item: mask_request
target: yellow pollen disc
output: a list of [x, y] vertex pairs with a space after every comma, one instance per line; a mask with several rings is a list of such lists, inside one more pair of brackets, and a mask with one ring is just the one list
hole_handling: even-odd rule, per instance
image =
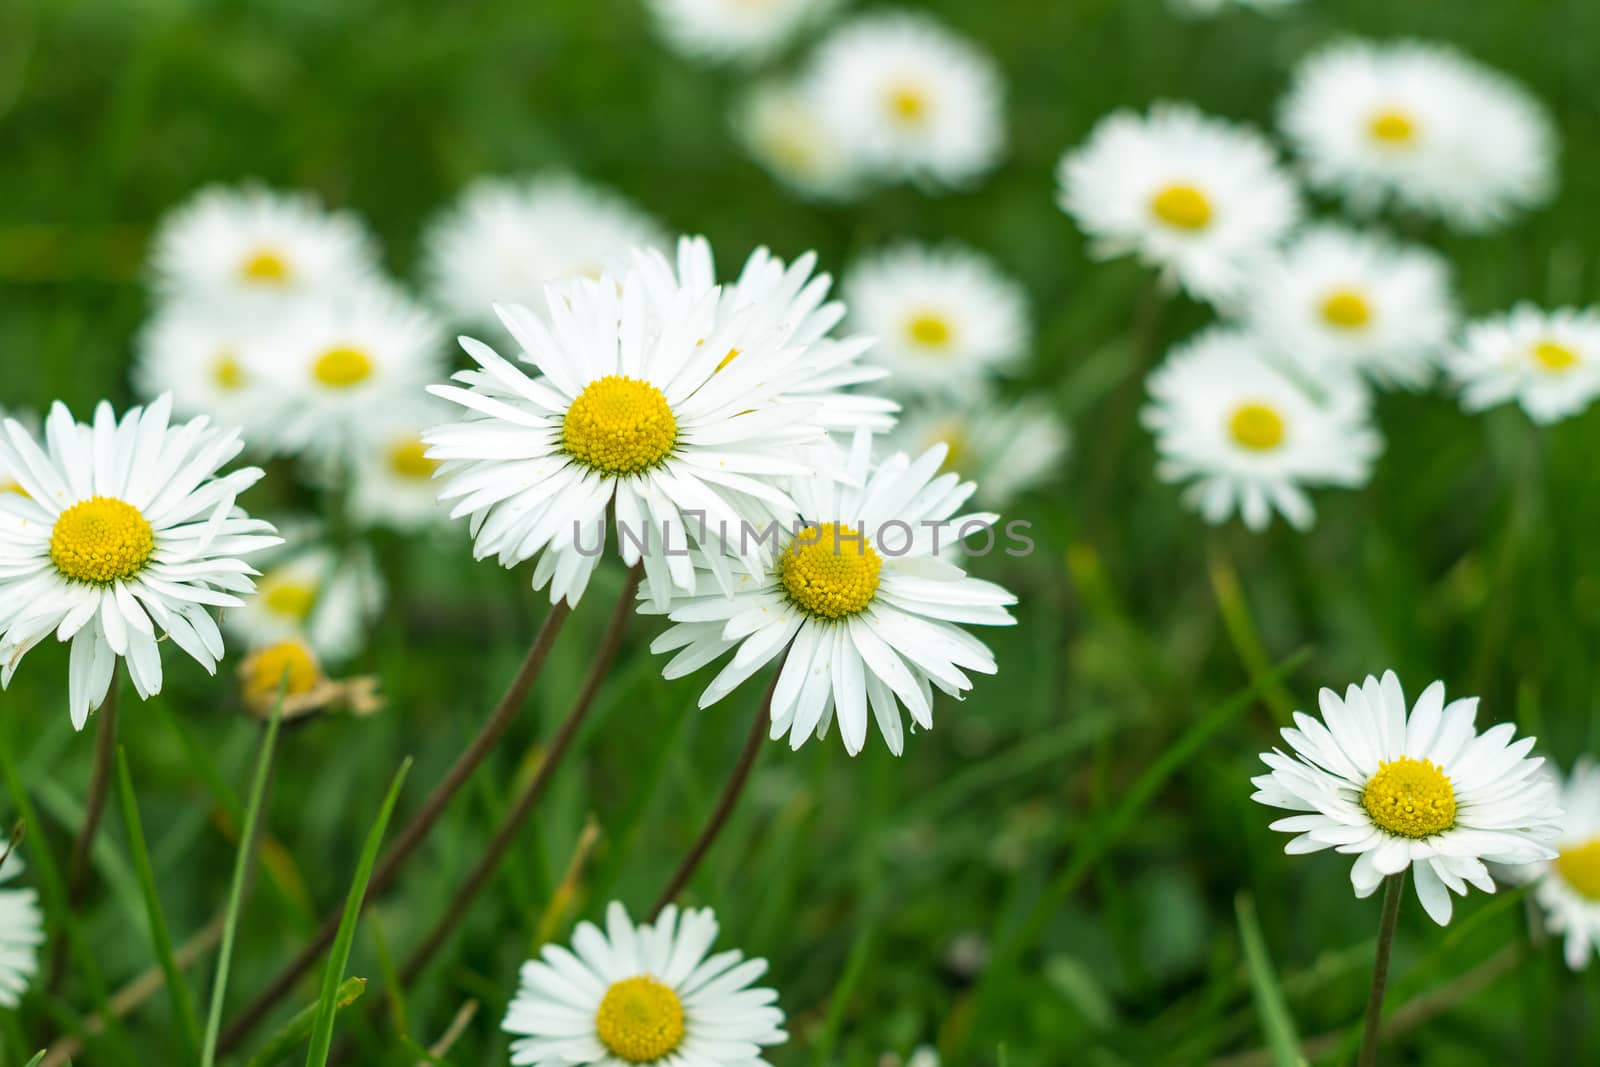
[[1415, 122], [1406, 112], [1391, 108], [1383, 110], [1372, 116], [1369, 123], [1369, 132], [1373, 139], [1390, 146], [1402, 146], [1410, 144], [1415, 140], [1417, 131]]
[[346, 388], [360, 383], [371, 377], [373, 366], [370, 357], [361, 349], [345, 346], [338, 346], [326, 350], [317, 360], [312, 369], [313, 376], [324, 385], [336, 388]]
[[1582, 844], [1562, 850], [1555, 861], [1556, 869], [1562, 880], [1578, 894], [1591, 900], [1600, 901], [1600, 836]]
[[285, 697], [303, 696], [315, 689], [321, 679], [321, 671], [310, 649], [299, 640], [286, 640], [257, 651], [245, 660], [242, 684], [245, 701], [257, 706], [272, 706], [282, 686]]
[[413, 437], [393, 443], [388, 452], [388, 461], [391, 471], [402, 478], [422, 480], [431, 478], [438, 467], [438, 461], [428, 458], [426, 454], [427, 447], [420, 438]]
[[154, 529], [136, 508], [116, 498], [96, 496], [74, 505], [62, 513], [55, 523], [50, 540], [50, 556], [58, 571], [70, 580], [106, 586], [139, 573], [154, 550]]
[[1542, 341], [1532, 350], [1532, 358], [1541, 369], [1553, 373], [1562, 373], [1575, 367], [1580, 361], [1576, 352], [1569, 347], [1552, 341]]
[[271, 284], [282, 284], [290, 279], [290, 270], [287, 261], [277, 252], [270, 248], [263, 248], [256, 251], [243, 261], [240, 268], [241, 275], [247, 282]]
[[261, 584], [261, 600], [268, 610], [274, 615], [302, 622], [309, 617], [315, 605], [318, 595], [318, 588], [310, 583], [290, 578], [276, 578], [269, 576]]
[[609, 375], [591, 382], [570, 406], [563, 421], [562, 441], [565, 451], [582, 464], [611, 475], [637, 474], [660, 463], [671, 451], [677, 440], [677, 422], [663, 394], [648, 382], [623, 376]]
[[921, 346], [931, 348], [942, 348], [950, 342], [952, 335], [950, 324], [944, 316], [931, 312], [924, 312], [913, 316], [908, 321], [906, 327], [907, 333], [913, 342]]
[[1346, 289], [1336, 291], [1328, 295], [1322, 304], [1321, 311], [1324, 321], [1330, 325], [1344, 330], [1355, 330], [1366, 326], [1371, 318], [1371, 309], [1366, 299], [1358, 292]]
[[1452, 784], [1440, 768], [1430, 761], [1402, 757], [1393, 761], [1381, 762], [1378, 771], [1366, 784], [1362, 797], [1362, 805], [1376, 824], [1392, 834], [1410, 838], [1424, 838], [1450, 829], [1455, 824], [1456, 804]]
[[827, 523], [803, 528], [780, 558], [778, 574], [780, 582], [792, 603], [813, 616], [836, 620], [856, 615], [870, 606], [878, 586], [882, 560], [863, 535], [845, 524]]
[[892, 120], [904, 125], [913, 125], [920, 124], [926, 116], [928, 109], [927, 95], [921, 86], [909, 83], [901, 83], [892, 87], [887, 94], [887, 105]]
[[598, 1037], [612, 1054], [628, 1063], [652, 1063], [668, 1055], [678, 1048], [685, 1034], [685, 1018], [681, 1001], [673, 989], [650, 975], [642, 975], [614, 982], [607, 990], [596, 1013], [595, 1022]]
[[240, 389], [245, 383], [245, 377], [242, 368], [232, 352], [224, 351], [218, 355], [212, 367], [213, 382], [223, 391], [232, 391]]
[[1240, 405], [1235, 409], [1229, 421], [1229, 432], [1236, 443], [1248, 449], [1256, 451], [1267, 451], [1277, 448], [1282, 442], [1285, 435], [1285, 424], [1279, 413], [1273, 408], [1263, 403], [1251, 402]]
[[741, 354], [740, 350], [736, 348], [731, 348], [725, 357], [720, 361], [715, 369], [718, 372], [726, 367], [736, 358]]
[[1213, 213], [1211, 205], [1204, 192], [1193, 185], [1178, 183], [1166, 187], [1151, 198], [1150, 207], [1157, 218], [1175, 228], [1192, 231], [1203, 230], [1211, 223]]

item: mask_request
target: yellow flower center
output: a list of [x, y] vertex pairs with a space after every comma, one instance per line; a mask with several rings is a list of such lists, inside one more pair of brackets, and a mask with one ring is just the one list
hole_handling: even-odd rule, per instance
[[1371, 309], [1366, 299], [1358, 292], [1348, 289], [1342, 289], [1329, 294], [1323, 302], [1321, 310], [1324, 321], [1334, 327], [1346, 330], [1355, 330], [1366, 326], [1371, 318]]
[[74, 505], [62, 513], [55, 523], [50, 540], [50, 556], [58, 571], [68, 579], [98, 585], [107, 585], [130, 578], [140, 571], [153, 553], [154, 535], [152, 526], [136, 508], [116, 498], [96, 496]]
[[641, 975], [612, 983], [606, 992], [596, 1013], [595, 1022], [598, 1037], [612, 1054], [628, 1063], [652, 1063], [668, 1055], [678, 1048], [685, 1036], [685, 1020], [682, 1002], [674, 990], [654, 977]]
[[934, 312], [922, 312], [912, 316], [907, 322], [906, 327], [907, 334], [914, 343], [925, 348], [942, 348], [949, 344], [953, 333], [950, 324], [946, 318]]
[[1175, 228], [1192, 231], [1204, 230], [1211, 222], [1213, 213], [1210, 202], [1205, 193], [1195, 186], [1177, 182], [1162, 189], [1151, 199], [1150, 208], [1157, 218]]
[[391, 471], [402, 478], [421, 480], [430, 479], [438, 468], [438, 461], [431, 459], [426, 455], [427, 447], [419, 437], [411, 437], [392, 444], [388, 452], [388, 461]]
[[1570, 370], [1580, 363], [1580, 358], [1572, 348], [1553, 341], [1545, 340], [1536, 345], [1532, 352], [1533, 361], [1544, 371], [1559, 374]]
[[887, 96], [887, 107], [892, 120], [903, 125], [919, 125], [927, 115], [929, 104], [927, 94], [922, 86], [908, 82], [902, 82], [890, 87]]
[[318, 589], [314, 584], [289, 577], [275, 577], [269, 575], [262, 583], [261, 594], [262, 602], [271, 614], [299, 622], [309, 618], [318, 596]]
[[882, 560], [862, 534], [842, 523], [811, 524], [800, 531], [779, 560], [778, 578], [792, 603], [812, 616], [835, 620], [847, 618], [865, 610], [872, 601], [878, 586]]
[[623, 376], [609, 375], [591, 382], [569, 408], [563, 421], [562, 440], [565, 451], [582, 464], [611, 475], [634, 475], [659, 464], [671, 451], [677, 440], [677, 422], [663, 394], [648, 382]]
[[1229, 431], [1234, 441], [1245, 448], [1255, 451], [1267, 451], [1277, 448], [1283, 441], [1285, 434], [1285, 424], [1280, 414], [1271, 406], [1258, 402], [1250, 402], [1241, 405], [1235, 409], [1229, 421]]
[[1562, 850], [1555, 861], [1555, 867], [1562, 880], [1577, 893], [1591, 900], [1600, 901], [1600, 836], [1581, 844]]
[[291, 272], [287, 260], [274, 249], [264, 247], [257, 250], [245, 259], [240, 267], [241, 275], [247, 282], [265, 284], [283, 284], [289, 280]]
[[217, 357], [212, 367], [213, 380], [217, 387], [225, 391], [234, 391], [240, 389], [245, 383], [245, 376], [242, 368], [232, 352], [224, 349]]
[[242, 687], [245, 700], [252, 705], [270, 707], [275, 703], [281, 687], [286, 698], [305, 695], [315, 689], [321, 678], [321, 671], [310, 649], [299, 640], [286, 640], [257, 651], [244, 662]]
[[1397, 147], [1409, 145], [1416, 139], [1417, 127], [1413, 118], [1403, 111], [1396, 108], [1387, 108], [1373, 115], [1369, 122], [1369, 133], [1374, 140], [1389, 146]]
[[345, 388], [361, 383], [370, 377], [373, 371], [373, 364], [366, 352], [358, 348], [347, 346], [337, 346], [328, 349], [318, 358], [312, 369], [313, 376], [324, 385], [336, 388]]
[[1376, 824], [1392, 834], [1412, 838], [1424, 838], [1450, 829], [1455, 823], [1456, 803], [1450, 779], [1431, 761], [1402, 757], [1392, 761], [1381, 762], [1378, 771], [1366, 784], [1362, 797], [1362, 805]]

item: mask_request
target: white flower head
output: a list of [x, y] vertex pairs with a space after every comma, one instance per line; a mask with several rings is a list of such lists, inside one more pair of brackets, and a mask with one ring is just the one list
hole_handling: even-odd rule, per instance
[[1564, 955], [1568, 966], [1575, 970], [1586, 968], [1592, 956], [1600, 953], [1600, 765], [1586, 758], [1579, 761], [1566, 781], [1559, 783], [1558, 806], [1563, 813], [1554, 847], [1559, 852], [1553, 861], [1539, 866], [1540, 879], [1534, 891], [1550, 931], [1564, 936]]
[[37, 892], [31, 888], [18, 888], [13, 880], [25, 870], [22, 860], [13, 843], [0, 835], [0, 1008], [15, 1009], [37, 971], [39, 948], [45, 941], [42, 913], [39, 906]]
[[1468, 411], [1479, 411], [1514, 399], [1535, 422], [1549, 424], [1584, 411], [1600, 392], [1600, 310], [1564, 308], [1548, 312], [1524, 302], [1505, 314], [1470, 324], [1460, 344], [1446, 355], [1447, 374], [1461, 388], [1461, 403]]
[[634, 247], [666, 247], [667, 235], [643, 210], [609, 190], [565, 175], [548, 174], [519, 179], [483, 178], [467, 187], [456, 204], [431, 224], [424, 237], [424, 272], [431, 297], [453, 320], [473, 327], [499, 329], [493, 306], [500, 303], [538, 305], [546, 283], [625, 269]]
[[863, 170], [890, 180], [909, 179], [932, 185], [958, 186], [970, 184], [997, 164], [1005, 140], [1002, 81], [993, 60], [962, 37], [924, 15], [893, 11], [860, 16], [840, 27], [815, 50], [807, 75], [808, 91], [849, 157], [858, 160]]
[[927, 247], [903, 243], [872, 255], [856, 264], [845, 278], [844, 289], [852, 328], [876, 339], [872, 357], [893, 372], [886, 385], [897, 393], [965, 394], [997, 371], [1009, 370], [1026, 357], [1032, 339], [1026, 295], [1020, 284], [1002, 274], [985, 255], [959, 246]]
[[1411, 869], [1421, 906], [1437, 924], [1449, 923], [1453, 894], [1466, 895], [1468, 883], [1492, 894], [1496, 886], [1484, 864], [1522, 864], [1551, 859], [1560, 816], [1553, 784], [1540, 770], [1543, 759], [1527, 757], [1535, 739], [1513, 740], [1515, 726], [1505, 722], [1478, 734], [1475, 727], [1477, 697], [1445, 701], [1445, 686], [1437, 680], [1424, 690], [1410, 711], [1394, 671], [1347, 688], [1344, 698], [1326, 687], [1319, 694], [1322, 722], [1300, 711], [1281, 735], [1293, 755], [1277, 750], [1261, 755], [1271, 772], [1251, 780], [1258, 790], [1251, 798], [1265, 805], [1304, 813], [1276, 820], [1271, 829], [1297, 834], [1285, 849], [1292, 855], [1331, 848], [1357, 858], [1350, 874], [1357, 897], [1368, 897], [1386, 877]]
[[351, 519], [364, 526], [381, 526], [410, 532], [448, 522], [448, 511], [438, 500], [439, 487], [434, 480], [440, 463], [428, 457], [422, 431], [448, 420], [452, 409], [431, 397], [420, 395], [410, 401], [373, 414], [364, 421], [353, 453], [352, 476], [348, 506]]
[[283, 521], [284, 548], [263, 558], [258, 595], [222, 615], [223, 626], [253, 650], [291, 640], [302, 640], [324, 661], [341, 662], [359, 654], [383, 607], [387, 592], [370, 550], [364, 544], [337, 548], [324, 541], [318, 524], [301, 518]]
[[1447, 261], [1429, 249], [1398, 244], [1381, 236], [1323, 223], [1301, 232], [1279, 253], [1267, 258], [1248, 285], [1244, 311], [1251, 326], [1272, 349], [1318, 380], [1358, 373], [1380, 385], [1418, 389], [1429, 383], [1454, 329], [1456, 319]]
[[250, 353], [276, 328], [275, 317], [264, 313], [266, 309], [252, 303], [205, 300], [171, 300], [160, 306], [141, 332], [132, 377], [137, 391], [148, 400], [170, 392], [175, 414], [181, 417], [208, 416], [219, 426], [242, 428], [247, 445], [253, 446], [270, 423], [265, 410], [271, 406], [262, 375], [251, 366], [255, 359]]
[[651, 0], [649, 4], [663, 38], [676, 51], [689, 58], [714, 62], [755, 62], [773, 54], [807, 26], [814, 23], [835, 6], [837, 0]]
[[539, 958], [522, 965], [518, 993], [509, 1006], [501, 1028], [512, 1035], [511, 1062], [517, 1065], [619, 1067], [623, 1064], [712, 1067], [769, 1067], [761, 1049], [785, 1043], [784, 1018], [775, 990], [751, 986], [768, 969], [765, 959], [747, 959], [736, 949], [708, 955], [720, 929], [711, 909], [683, 911], [669, 904], [652, 923], [634, 924], [621, 904], [614, 902], [607, 908], [605, 930], [585, 921], [574, 930], [571, 949], [546, 944]]
[[857, 165], [819, 109], [810, 86], [786, 81], [770, 81], [757, 84], [739, 101], [734, 114], [734, 126], [747, 151], [759, 165], [801, 197], [820, 200], [844, 200], [860, 195], [863, 181]]
[[202, 190], [163, 220], [153, 240], [152, 263], [156, 288], [166, 297], [178, 299], [265, 302], [339, 289], [375, 275], [378, 252], [365, 226], [351, 212], [329, 212], [309, 193], [275, 192], [254, 183], [236, 187], [214, 186]]
[[1389, 202], [1431, 216], [1467, 232], [1489, 230], [1544, 202], [1554, 189], [1556, 138], [1541, 106], [1519, 85], [1446, 46], [1410, 41], [1384, 44], [1350, 41], [1317, 52], [1302, 64], [1280, 109], [1280, 124], [1314, 188], [1342, 195], [1354, 210], [1371, 214]]
[[1154, 433], [1160, 458], [1158, 474], [1164, 481], [1190, 483], [1184, 497], [1209, 523], [1221, 524], [1237, 511], [1251, 530], [1265, 530], [1275, 510], [1300, 530], [1311, 526], [1315, 513], [1304, 488], [1311, 486], [1359, 487], [1366, 482], [1383, 441], [1371, 423], [1366, 398], [1358, 389], [1330, 389], [1317, 396], [1282, 368], [1269, 361], [1253, 337], [1228, 328], [1214, 327], [1174, 350], [1146, 382], [1151, 401], [1143, 411], [1143, 422]]
[[0, 439], [0, 465], [12, 470], [24, 493], [0, 493], [0, 574], [0, 685], [8, 685], [25, 653], [51, 635], [71, 643], [68, 704], [76, 730], [105, 699], [118, 659], [123, 659], [141, 700], [161, 691], [163, 673], [158, 645], [166, 638], [214, 674], [224, 646], [208, 607], [237, 608], [254, 588], [246, 558], [279, 542], [270, 524], [249, 518], [235, 504], [236, 497], [263, 475], [257, 467], [217, 474], [243, 448], [237, 431], [214, 430], [202, 416], [182, 425], [170, 424], [171, 398], [163, 395], [146, 408], [133, 407], [118, 420], [107, 402], [97, 407], [92, 424], [78, 424], [64, 405], [56, 403], [45, 423], [43, 448], [14, 420], [6, 420]]
[[1086, 143], [1064, 155], [1058, 167], [1059, 204], [1091, 240], [1091, 252], [1101, 259], [1135, 253], [1143, 262], [1158, 269], [1166, 283], [1180, 286], [1200, 300], [1226, 304], [1239, 297], [1252, 267], [1282, 239], [1300, 216], [1299, 197], [1270, 144], [1253, 129], [1206, 115], [1186, 104], [1157, 103], [1146, 116], [1122, 110], [1098, 122]]
[[975, 501], [986, 508], [1002, 509], [1020, 494], [1059, 473], [1071, 439], [1059, 415], [1039, 399], [1006, 402], [981, 390], [959, 402], [928, 403], [911, 410], [884, 442], [887, 450], [919, 454], [939, 443], [946, 447], [945, 467], [976, 483]]
[[[946, 451], [940, 445], [915, 458], [899, 453], [872, 467], [869, 438], [862, 434], [839, 470], [822, 463], [822, 472], [790, 483], [797, 509], [777, 525], [775, 553], [762, 572], [743, 580], [729, 596], [704, 555], [693, 592], [673, 599], [668, 616], [675, 623], [650, 646], [654, 653], [678, 650], [662, 672], [669, 679], [685, 675], [733, 651], [734, 655], [699, 698], [702, 708], [719, 701], [766, 664], [781, 657], [771, 703], [771, 737], [788, 736], [792, 749], [825, 734], [836, 716], [846, 751], [855, 756], [864, 746], [871, 714], [892, 753], [903, 752], [902, 704], [918, 728], [932, 728], [932, 689], [961, 699], [974, 684], [966, 671], [992, 675], [997, 669], [992, 653], [961, 625], [1011, 625], [1014, 596], [1000, 586], [973, 578], [941, 557], [943, 546], [993, 525], [995, 515], [956, 514], [975, 489], [953, 473], [938, 475]], [[653, 594], [642, 586], [641, 600]]]
[[1252, 9], [1264, 13], [1278, 13], [1284, 9], [1299, 4], [1302, 0], [1169, 0], [1169, 7], [1178, 14], [1189, 16], [1212, 16], [1217, 15], [1230, 8]]

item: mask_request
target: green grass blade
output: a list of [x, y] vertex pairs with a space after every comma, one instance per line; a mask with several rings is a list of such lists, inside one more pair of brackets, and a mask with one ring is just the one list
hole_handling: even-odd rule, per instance
[[339, 988], [350, 953], [356, 928], [372, 870], [376, 863], [384, 832], [412, 762], [409, 756], [396, 772], [377, 819], [368, 834], [325, 971], [322, 991], [306, 1061], [308, 1067], [325, 1067], [331, 1045], [336, 1013]]
[[[246, 1067], [268, 1067], [281, 1061], [310, 1034], [320, 1006], [320, 997], [318, 1002], [307, 1005], [284, 1024], [248, 1061]], [[349, 978], [338, 987], [336, 1006], [338, 1010], [344, 1010], [362, 998], [368, 984], [366, 978]]]
[[200, 1033], [191, 992], [176, 959], [160, 900], [124, 747], [118, 745], [117, 768], [120, 804], [135, 872], [146, 909], [152, 941], [165, 981], [187, 1060], [192, 1061], [198, 1056]]
[[1265, 941], [1257, 920], [1253, 898], [1241, 892], [1235, 899], [1235, 911], [1253, 995], [1268, 1048], [1275, 1067], [1305, 1067], [1308, 1062], [1301, 1051], [1297, 1030], [1288, 1009], [1282, 989], [1267, 952]]
[[24, 1067], [37, 1067], [43, 1060], [47, 1051], [41, 1050], [32, 1057]]

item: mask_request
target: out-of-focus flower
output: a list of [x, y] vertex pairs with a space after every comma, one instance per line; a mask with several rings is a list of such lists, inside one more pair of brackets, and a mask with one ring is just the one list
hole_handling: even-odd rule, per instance
[[316, 525], [300, 519], [284, 522], [285, 547], [263, 560], [258, 596], [223, 614], [223, 626], [250, 646], [259, 647], [297, 638], [302, 639], [325, 661], [340, 662], [357, 654], [385, 601], [385, 588], [369, 550], [360, 545], [338, 550], [322, 541]]
[[381, 709], [382, 701], [377, 694], [377, 678], [363, 677], [339, 681], [328, 678], [310, 647], [300, 639], [292, 638], [257, 649], [243, 659], [240, 669], [240, 688], [247, 710], [259, 717], [271, 717], [281, 694], [283, 703], [279, 715], [286, 720], [299, 718], [318, 712], [342, 708], [357, 716], [366, 716]]
[[919, 454], [938, 443], [946, 446], [946, 468], [977, 483], [976, 502], [985, 507], [1001, 510], [1020, 494], [1058, 473], [1069, 444], [1069, 434], [1058, 414], [1041, 401], [1029, 399], [1009, 404], [980, 390], [958, 404], [947, 400], [923, 405], [909, 412], [885, 442], [888, 450]]
[[364, 419], [354, 453], [348, 507], [350, 518], [364, 527], [382, 526], [409, 531], [448, 523], [448, 511], [438, 500], [440, 485], [434, 481], [440, 463], [428, 457], [422, 432], [448, 419], [452, 409], [424, 394], [407, 403], [397, 403]]
[[12, 880], [24, 872], [24, 864], [13, 843], [0, 835], [0, 1008], [12, 1009], [16, 1007], [38, 969], [38, 952], [45, 939], [42, 914], [38, 902], [37, 892], [31, 888], [18, 888]]
[[734, 114], [734, 127], [751, 155], [762, 167], [801, 197], [822, 200], [843, 200], [859, 195], [864, 183], [857, 166], [819, 110], [809, 85], [775, 81], [758, 84], [741, 100]]
[[269, 422], [270, 399], [253, 356], [248, 355], [282, 323], [282, 310], [268, 316], [259, 305], [178, 299], [159, 307], [140, 335], [132, 376], [136, 390], [148, 400], [170, 392], [175, 413], [185, 418], [204, 414], [221, 427], [240, 427], [247, 446], [255, 447]]
[[769, 56], [836, 5], [836, 0], [650, 0], [650, 6], [664, 40], [675, 50], [689, 58], [717, 62], [736, 61], [753, 62]]
[[1564, 936], [1564, 957], [1570, 969], [1586, 969], [1592, 956], [1600, 952], [1600, 765], [1587, 758], [1580, 760], [1564, 783], [1560, 784], [1556, 803], [1562, 812], [1560, 831], [1554, 846], [1559, 852], [1554, 860], [1540, 866], [1540, 879], [1534, 891], [1550, 931]]
[[1476, 412], [1514, 399], [1533, 420], [1546, 425], [1584, 411], [1600, 392], [1600, 310], [1566, 308], [1548, 312], [1529, 304], [1520, 304], [1507, 313], [1471, 324], [1460, 344], [1446, 355], [1446, 371], [1460, 389], [1463, 408]]
[[1200, 16], [1211, 16], [1216, 15], [1230, 8], [1240, 8], [1251, 9], [1265, 13], [1274, 13], [1299, 4], [1302, 0], [1169, 0], [1169, 7], [1179, 15]]

